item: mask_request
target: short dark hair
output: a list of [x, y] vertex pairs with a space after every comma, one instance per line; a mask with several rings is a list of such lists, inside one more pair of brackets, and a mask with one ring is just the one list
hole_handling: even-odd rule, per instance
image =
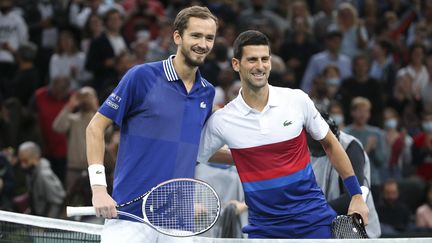
[[186, 28], [187, 30], [189, 18], [193, 17], [203, 19], [212, 19], [215, 21], [217, 27], [218, 25], [218, 21], [217, 17], [213, 15], [207, 7], [193, 6], [191, 6], [180, 11], [177, 15], [174, 21], [174, 31], [178, 31], [181, 36]]
[[19, 56], [22, 60], [30, 62], [34, 61], [36, 57], [37, 53], [37, 45], [31, 42], [26, 42], [22, 44], [21, 44], [18, 49], [17, 52], [17, 56]]
[[270, 42], [267, 36], [261, 32], [260, 31], [252, 30], [248, 30], [243, 32], [238, 36], [234, 42], [233, 47], [234, 58], [240, 60], [242, 56], [243, 52], [243, 48], [244, 46], [253, 45], [264, 45], [269, 46], [269, 51], [270, 49]]

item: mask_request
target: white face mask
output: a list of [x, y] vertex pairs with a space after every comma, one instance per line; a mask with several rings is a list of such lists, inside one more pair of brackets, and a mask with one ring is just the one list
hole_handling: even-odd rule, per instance
[[337, 125], [339, 126], [340, 125], [344, 123], [344, 119], [343, 115], [339, 114], [334, 114], [330, 116], [336, 124]]
[[327, 85], [330, 85], [339, 86], [341, 82], [341, 80], [337, 78], [331, 78], [326, 80]]
[[424, 121], [422, 124], [423, 130], [428, 133], [432, 133], [432, 121]]
[[397, 119], [392, 118], [390, 119], [385, 120], [384, 125], [385, 128], [388, 129], [394, 129], [396, 128], [398, 124]]

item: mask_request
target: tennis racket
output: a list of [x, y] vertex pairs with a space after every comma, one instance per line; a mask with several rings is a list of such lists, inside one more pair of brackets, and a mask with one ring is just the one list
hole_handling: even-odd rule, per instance
[[[367, 234], [362, 216], [357, 213], [350, 215], [340, 215], [335, 218], [332, 223], [332, 234], [334, 238], [339, 239], [358, 239], [369, 238]], [[363, 200], [365, 201], [369, 195], [369, 190], [366, 186], [361, 186]]]
[[[119, 215], [125, 216], [147, 224], [159, 232], [170, 236], [183, 237], [191, 236], [203, 233], [212, 227], [216, 222], [219, 216], [221, 207], [219, 198], [214, 189], [206, 183], [195, 179], [185, 178], [179, 178], [166, 181], [159, 184], [143, 195], [128, 202], [117, 206], [117, 210], [139, 201], [142, 201], [142, 207], [143, 219], [137, 216], [120, 210], [117, 211]], [[67, 207], [67, 216], [96, 215], [95, 208], [91, 207]]]
[[332, 223], [332, 233], [334, 238], [339, 239], [358, 239], [369, 238], [366, 232], [362, 217], [361, 218], [360, 214], [355, 213], [351, 215], [340, 215], [335, 218]]

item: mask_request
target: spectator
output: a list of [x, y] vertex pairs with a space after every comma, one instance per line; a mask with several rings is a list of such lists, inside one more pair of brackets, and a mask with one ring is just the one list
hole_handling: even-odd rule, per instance
[[159, 2], [159, 6], [155, 6], [158, 1], [138, 0], [134, 0], [135, 4], [134, 8], [130, 11], [124, 25], [124, 30], [125, 36], [128, 42], [131, 43], [135, 41], [138, 34], [143, 33], [150, 39], [155, 39], [159, 34], [159, 27], [156, 23], [158, 19], [164, 17], [164, 11], [161, 7]]
[[381, 223], [381, 228], [383, 236], [390, 236], [397, 237], [397, 235], [403, 232], [408, 228], [410, 220], [410, 212], [407, 206], [398, 199], [400, 199], [398, 183], [393, 179], [389, 179], [383, 183], [382, 190], [382, 201], [378, 204], [377, 209], [378, 215], [380, 219]]
[[412, 149], [413, 139], [409, 136], [404, 128], [400, 126], [399, 117], [396, 111], [392, 108], [386, 108], [384, 111], [384, 133], [386, 140], [386, 148], [388, 156], [387, 170], [385, 170], [386, 175], [384, 177], [399, 179], [401, 178], [405, 169], [411, 167], [412, 158], [411, 147]]
[[157, 38], [153, 40], [149, 43], [149, 51], [146, 59], [149, 62], [168, 58], [168, 56], [176, 51], [176, 47], [174, 42], [172, 40], [172, 36], [173, 30], [170, 22], [166, 20], [162, 19], [159, 22], [159, 34]]
[[341, 84], [342, 80], [341, 81], [341, 76], [339, 68], [335, 65], [331, 64], [324, 68], [324, 69], [322, 73], [322, 78], [324, 81], [326, 85], [327, 89], [327, 96], [330, 100], [334, 100], [338, 90]]
[[337, 13], [335, 10], [335, 0], [320, 0], [320, 11], [313, 16], [314, 20], [314, 27], [313, 32], [317, 41], [318, 44], [323, 43], [324, 43], [326, 35], [327, 29], [328, 31], [329, 26], [336, 24], [337, 18], [336, 20]]
[[71, 82], [71, 87], [75, 89], [81, 86], [86, 80], [84, 69], [85, 59], [85, 54], [79, 50], [75, 40], [71, 32], [69, 31], [62, 31], [59, 36], [57, 45], [55, 53], [51, 57], [49, 64], [49, 74], [50, 79], [61, 76], [64, 77], [69, 77]]
[[307, 22], [306, 18], [298, 17], [293, 19], [292, 26], [292, 30], [287, 33], [284, 41], [281, 45], [280, 49], [278, 53], [285, 62], [288, 68], [294, 71], [296, 76], [296, 88], [299, 87], [299, 83], [305, 72], [309, 59], [315, 54], [317, 50], [317, 46], [313, 38], [310, 27]]
[[348, 124], [351, 120], [349, 116], [350, 105], [354, 97], [360, 96], [368, 99], [373, 105], [371, 111], [371, 115], [369, 123], [376, 126], [381, 126], [383, 109], [384, 108], [382, 92], [383, 90], [381, 85], [374, 79], [369, 76], [369, 61], [366, 55], [359, 55], [354, 58], [353, 63], [353, 76], [350, 77], [342, 81], [342, 84], [339, 91], [338, 98], [343, 106], [344, 108], [344, 112]]
[[429, 182], [427, 186], [425, 195], [424, 202], [421, 206], [417, 208], [416, 213], [416, 226], [419, 227], [423, 228], [432, 229], [432, 182]]
[[[324, 194], [331, 207], [336, 211], [338, 215], [344, 215], [348, 209], [350, 201], [350, 197], [347, 190], [343, 186], [343, 182], [336, 170], [331, 164], [329, 159], [320, 143], [312, 139], [311, 135], [308, 135], [307, 143], [311, 154], [311, 162], [317, 182]], [[339, 130], [335, 122], [330, 118], [328, 113], [322, 110], [320, 110], [321, 115], [327, 122], [331, 130], [335, 135], [346, 152], [350, 160], [357, 178], [361, 186], [370, 187], [370, 161], [360, 142], [354, 137], [344, 132]], [[365, 197], [369, 210], [369, 223], [366, 227], [366, 230], [370, 238], [376, 238], [381, 235], [380, 224], [371, 193]]]
[[427, 84], [429, 80], [429, 75], [426, 66], [424, 65], [426, 50], [425, 46], [421, 44], [415, 44], [410, 47], [409, 52], [410, 61], [409, 61], [408, 65], [398, 71], [398, 72], [404, 72], [410, 75], [413, 81], [412, 84], [412, 89], [414, 97], [417, 101], [421, 99], [421, 93], [422, 89], [424, 89]]
[[369, 76], [377, 81], [381, 84], [384, 89], [385, 97], [387, 101], [393, 93], [394, 85], [395, 85], [396, 71], [397, 70], [393, 59], [392, 52], [393, 54], [392, 48], [393, 49], [391, 42], [384, 39], [376, 41], [372, 48], [372, 57], [373, 57], [370, 69], [369, 70]]
[[0, 94], [2, 91], [2, 85], [5, 80], [9, 80], [13, 77], [15, 73], [15, 69], [16, 61], [14, 55], [19, 46], [28, 40], [28, 28], [23, 18], [18, 14], [12, 10], [14, 4], [14, 0], [0, 0]]
[[359, 19], [357, 11], [351, 3], [347, 2], [345, 3], [341, 3], [338, 8], [337, 23], [338, 28], [342, 31], [343, 35], [342, 40], [340, 52], [352, 58], [360, 54], [360, 51], [365, 48], [368, 41], [368, 35], [363, 20]]
[[80, 45], [82, 51], [87, 54], [90, 47], [91, 42], [100, 37], [104, 31], [103, 21], [101, 17], [97, 14], [91, 14], [88, 18], [88, 19], [83, 30], [81, 35], [82, 37]]
[[420, 115], [422, 109], [422, 105], [421, 101], [416, 99], [414, 96], [412, 84], [412, 78], [405, 70], [401, 70], [397, 75], [396, 81], [394, 89], [393, 94], [388, 102], [388, 106], [393, 108], [400, 114], [401, 120], [400, 118], [401, 125], [406, 129], [408, 134], [412, 136], [419, 132], [421, 126]]
[[350, 76], [351, 76], [351, 61], [349, 57], [343, 54], [339, 53], [340, 46], [341, 44], [342, 34], [339, 30], [332, 28], [327, 29], [326, 42], [326, 49], [323, 51], [313, 55], [309, 61], [300, 86], [302, 90], [308, 93], [310, 93], [313, 80], [321, 73], [324, 68], [330, 64], [337, 65], [341, 73], [342, 80]]
[[84, 28], [85, 24], [88, 20], [89, 16], [93, 14], [97, 14], [100, 16], [104, 16], [109, 10], [114, 9], [122, 13], [124, 13], [123, 7], [117, 4], [111, 5], [102, 2], [102, 0], [89, 0], [84, 2], [81, 0], [72, 0], [71, 3], [69, 13], [69, 21], [72, 26], [80, 30]]
[[361, 97], [357, 97], [353, 99], [351, 106], [351, 115], [353, 119], [353, 123], [347, 126], [345, 130], [348, 134], [352, 135], [360, 140], [366, 152], [370, 159], [371, 163], [371, 186], [377, 186], [381, 184], [381, 172], [387, 160], [387, 156], [385, 148], [385, 138], [383, 132], [380, 128], [369, 125], [368, 123], [370, 116], [371, 104], [369, 100], [365, 98]]
[[216, 39], [212, 54], [211, 53], [201, 69], [202, 75], [206, 77], [207, 80], [215, 86], [219, 86], [218, 79], [219, 75], [223, 70], [231, 68], [231, 64], [228, 58], [228, 45], [224, 39]]
[[136, 63], [136, 61], [132, 55], [128, 52], [124, 52], [114, 58], [114, 61], [115, 73], [102, 82], [102, 84], [100, 88], [99, 88], [97, 92], [99, 97], [101, 101], [103, 101], [111, 94], [113, 90], [118, 84], [121, 79], [129, 69], [133, 67]]
[[314, 79], [311, 91], [310, 93], [310, 97], [314, 103], [318, 110], [327, 110], [330, 103], [330, 99], [328, 97], [328, 91], [326, 83], [326, 80], [320, 75]]
[[45, 64], [48, 64], [51, 57], [56, 46], [59, 35], [59, 29], [64, 28], [62, 18], [64, 18], [65, 12], [61, 6], [61, 1], [41, 0], [36, 1], [29, 1], [24, 7], [25, 11], [24, 14], [29, 30], [30, 40], [38, 46], [38, 51], [36, 61], [36, 65], [40, 73], [40, 77], [43, 81], [49, 74], [49, 66]]
[[25, 142], [19, 146], [18, 156], [22, 169], [27, 172], [27, 182], [30, 198], [29, 196], [31, 212], [34, 215], [59, 218], [62, 213], [63, 200], [65, 196], [65, 192], [60, 180], [51, 169], [49, 161], [41, 156], [41, 151], [38, 145], [32, 142]]
[[66, 77], [56, 77], [51, 81], [50, 85], [42, 87], [37, 90], [31, 103], [31, 107], [32, 107], [37, 116], [43, 139], [44, 150], [43, 153], [46, 158], [51, 162], [51, 167], [61, 181], [64, 182], [66, 170], [67, 142], [66, 135], [55, 132], [52, 127], [55, 119], [69, 100], [70, 92], [70, 80]]
[[287, 26], [285, 20], [273, 12], [266, 9], [266, 1], [260, 0], [251, 0], [251, 7], [241, 11], [239, 16], [237, 20], [238, 24], [238, 30], [242, 31], [250, 29], [260, 30], [264, 31], [271, 30], [271, 32], [276, 31], [282, 34], [286, 30]]
[[149, 39], [145, 37], [138, 37], [136, 41], [131, 44], [132, 50], [136, 64], [143, 64], [147, 62], [147, 56], [149, 51]]
[[4, 147], [9, 147], [16, 151], [19, 145], [20, 144], [26, 141], [32, 141], [38, 144], [42, 144], [42, 138], [41, 133], [39, 129], [36, 117], [25, 107], [23, 107], [20, 101], [16, 98], [12, 97], [4, 101], [3, 112], [3, 120], [5, 123], [7, 130], [3, 132], [8, 136], [7, 144], [3, 144]]
[[35, 44], [31, 43], [23, 43], [18, 49], [16, 54], [16, 58], [18, 65], [18, 69], [15, 75], [15, 77], [6, 83], [6, 97], [14, 97], [18, 98], [22, 105], [27, 106], [30, 99], [36, 90], [40, 86], [42, 82], [41, 82], [38, 69], [35, 67], [34, 62], [37, 52], [37, 48]]
[[339, 130], [344, 130], [345, 126], [344, 120], [344, 115], [343, 111], [342, 106], [339, 102], [335, 101], [333, 101], [329, 104], [328, 111], [330, 117], [335, 123], [337, 125]]
[[64, 134], [68, 137], [67, 148], [67, 161], [66, 184], [66, 188], [67, 192], [70, 192], [72, 187], [80, 177], [83, 171], [87, 171], [88, 166], [86, 156], [85, 130], [91, 119], [96, 112], [99, 106], [98, 99], [96, 95], [96, 91], [90, 87], [82, 87], [77, 92], [70, 96], [68, 103], [63, 108], [59, 114], [58, 114], [53, 123], [53, 131]]
[[417, 167], [417, 174], [421, 177], [427, 181], [432, 179], [432, 113], [428, 112], [424, 112], [422, 116], [422, 131], [413, 137], [414, 141], [413, 150], [413, 160]]
[[104, 20], [105, 30], [103, 34], [92, 42], [87, 54], [85, 68], [93, 73], [93, 86], [96, 90], [100, 89], [103, 81], [115, 75], [114, 58], [123, 52], [128, 50], [127, 42], [121, 33], [122, 23], [122, 15], [117, 9], [110, 9], [104, 16]]
[[295, 1], [291, 1], [291, 3], [288, 7], [288, 14], [287, 18], [288, 22], [288, 28], [294, 29], [295, 22], [299, 19], [303, 19], [304, 21], [304, 25], [308, 26], [309, 29], [313, 29], [314, 21], [313, 23], [313, 18], [310, 13], [308, 6], [305, 0], [293, 0]]

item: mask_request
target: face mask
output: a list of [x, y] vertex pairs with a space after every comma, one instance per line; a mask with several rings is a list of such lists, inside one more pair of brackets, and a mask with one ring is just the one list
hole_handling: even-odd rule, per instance
[[341, 82], [341, 80], [337, 78], [329, 78], [331, 79], [327, 79], [326, 82], [327, 85], [332, 85], [339, 86]]
[[343, 115], [339, 114], [334, 114], [330, 116], [336, 124], [336, 125], [340, 125], [343, 124], [344, 120], [344, 119]]
[[432, 133], [432, 121], [426, 121], [422, 123], [423, 130], [428, 133]]
[[385, 128], [388, 129], [395, 129], [397, 126], [397, 120], [393, 118], [391, 119], [389, 119], [385, 120], [384, 125]]

